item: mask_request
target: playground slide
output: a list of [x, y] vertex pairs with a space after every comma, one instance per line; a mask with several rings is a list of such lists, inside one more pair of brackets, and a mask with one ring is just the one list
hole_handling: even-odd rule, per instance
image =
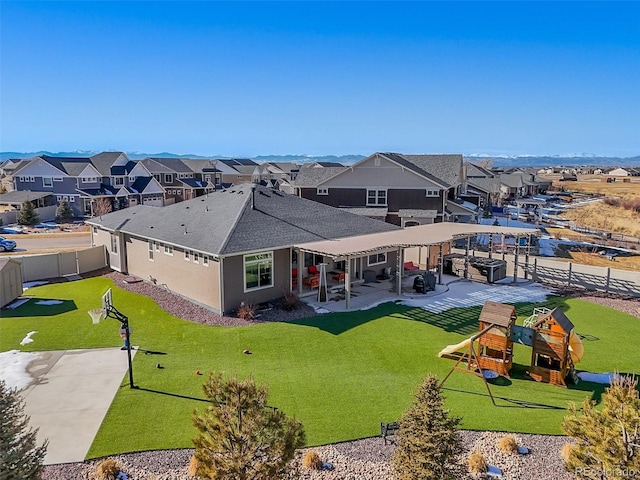
[[574, 364], [579, 363], [582, 358], [584, 354], [584, 347], [580, 338], [575, 332], [575, 330], [572, 330], [569, 337], [569, 351], [572, 360]]
[[451, 345], [446, 346], [444, 349], [439, 352], [438, 356], [441, 357], [447, 354], [450, 354], [469, 346], [471, 342], [471, 337], [457, 344]]

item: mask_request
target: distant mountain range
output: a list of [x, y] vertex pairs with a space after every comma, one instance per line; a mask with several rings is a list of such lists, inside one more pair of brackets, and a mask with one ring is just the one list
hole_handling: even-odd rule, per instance
[[[557, 166], [578, 166], [582, 165], [601, 166], [640, 166], [640, 156], [622, 158], [618, 157], [605, 157], [588, 154], [582, 154], [563, 156], [557, 155], [551, 156], [517, 155], [512, 156], [498, 155], [494, 156], [482, 154], [464, 155], [465, 160], [472, 162], [479, 162], [491, 159], [493, 167], [534, 167]], [[261, 155], [250, 158], [258, 163], [269, 162], [292, 162], [299, 163], [322, 162], [335, 162], [347, 165], [353, 164], [364, 158], [364, 155], [331, 155], [319, 156], [290, 154], [292, 155]], [[0, 152], [0, 161], [10, 158], [30, 158], [41, 155], [76, 157], [88, 157], [102, 152], [96, 151], [78, 151], [69, 152], [51, 152], [47, 151], [29, 152]], [[155, 153], [133, 152], [125, 152], [130, 159], [137, 160], [149, 157], [202, 159], [224, 159], [233, 157], [218, 155], [205, 156], [192, 154], [177, 154], [166, 152]]]

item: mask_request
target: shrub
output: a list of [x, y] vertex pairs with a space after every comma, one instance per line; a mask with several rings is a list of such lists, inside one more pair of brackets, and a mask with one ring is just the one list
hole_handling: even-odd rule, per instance
[[115, 459], [108, 458], [100, 462], [96, 469], [95, 474], [98, 479], [103, 480], [113, 480], [117, 477], [120, 472], [120, 468], [118, 464]]
[[269, 480], [283, 477], [287, 470], [297, 448], [301, 448], [305, 442], [305, 434], [301, 423], [294, 418], [288, 417], [284, 412], [268, 405], [268, 392], [266, 386], [256, 384], [252, 378], [241, 380], [234, 378], [224, 380], [222, 374], [210, 374], [203, 386], [205, 396], [210, 402], [203, 413], [194, 412], [193, 423], [199, 434], [193, 441], [195, 446], [195, 456], [198, 462], [197, 472], [200, 477], [212, 480]]
[[469, 471], [473, 474], [478, 475], [486, 473], [488, 470], [488, 466], [486, 461], [483, 455], [479, 451], [475, 451], [470, 454], [468, 461]]
[[566, 464], [567, 463], [572, 453], [575, 449], [576, 445], [572, 443], [568, 443], [564, 444], [561, 450], [561, 455]]
[[319, 470], [322, 468], [322, 463], [323, 463], [318, 454], [315, 450], [310, 450], [305, 453], [303, 460], [303, 466], [308, 469]]
[[574, 438], [575, 446], [568, 453], [566, 468], [581, 478], [591, 478], [589, 473], [594, 471], [603, 473], [598, 479], [619, 478], [604, 472], [640, 471], [640, 393], [637, 389], [638, 381], [635, 377], [615, 374], [612, 384], [606, 390], [602, 398], [603, 408], [596, 411], [594, 401], [585, 400], [580, 413], [574, 403], [569, 404], [569, 415], [565, 417], [562, 425], [565, 433]]
[[188, 467], [188, 474], [190, 478], [194, 478], [196, 477], [198, 473], [199, 463], [194, 454], [192, 457], [191, 455], [190, 461]]
[[441, 395], [441, 390], [436, 375], [429, 375], [420, 385], [416, 393], [414, 403], [404, 413], [400, 421], [400, 428], [397, 434], [397, 447], [391, 460], [397, 480], [442, 480], [459, 478], [460, 468], [457, 461], [457, 457], [462, 451], [462, 443], [458, 428], [461, 418], [449, 416], [449, 410], [444, 409], [444, 399]]
[[252, 304], [243, 302], [237, 312], [237, 317], [243, 320], [248, 321], [253, 320], [255, 316], [256, 310], [256, 306]]
[[36, 479], [41, 479], [43, 459], [46, 453], [47, 441], [41, 446], [37, 446], [36, 441], [37, 429], [29, 429], [29, 417], [24, 414], [24, 401], [17, 389], [9, 389], [4, 381], [0, 378], [0, 479], [17, 479], [21, 478]]
[[515, 435], [505, 435], [499, 440], [498, 445], [501, 451], [508, 454], [514, 455], [518, 454], [518, 445]]
[[20, 209], [18, 213], [18, 223], [21, 225], [36, 225], [39, 221], [39, 217], [36, 211], [35, 207], [29, 200], [25, 200], [22, 204]]
[[294, 292], [285, 291], [283, 298], [282, 304], [282, 308], [287, 311], [291, 311], [296, 309], [299, 305], [299, 299], [298, 295]]

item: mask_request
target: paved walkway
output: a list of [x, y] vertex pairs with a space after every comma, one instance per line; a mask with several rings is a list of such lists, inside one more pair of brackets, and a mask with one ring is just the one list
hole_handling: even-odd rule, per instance
[[31, 417], [30, 426], [39, 428], [38, 437], [38, 445], [47, 437], [49, 443], [44, 463], [47, 465], [52, 464], [83, 461], [118, 389], [122, 383], [128, 367], [126, 352], [116, 348], [40, 352], [37, 359], [29, 364], [28, 371], [34, 379], [33, 383], [22, 392], [26, 404], [25, 413]]

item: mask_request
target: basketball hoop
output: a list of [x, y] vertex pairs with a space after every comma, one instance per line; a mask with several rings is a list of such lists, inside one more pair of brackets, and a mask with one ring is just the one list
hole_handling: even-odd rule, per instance
[[97, 324], [103, 319], [105, 314], [105, 310], [102, 308], [98, 308], [90, 310], [88, 312], [92, 320], [93, 324]]

